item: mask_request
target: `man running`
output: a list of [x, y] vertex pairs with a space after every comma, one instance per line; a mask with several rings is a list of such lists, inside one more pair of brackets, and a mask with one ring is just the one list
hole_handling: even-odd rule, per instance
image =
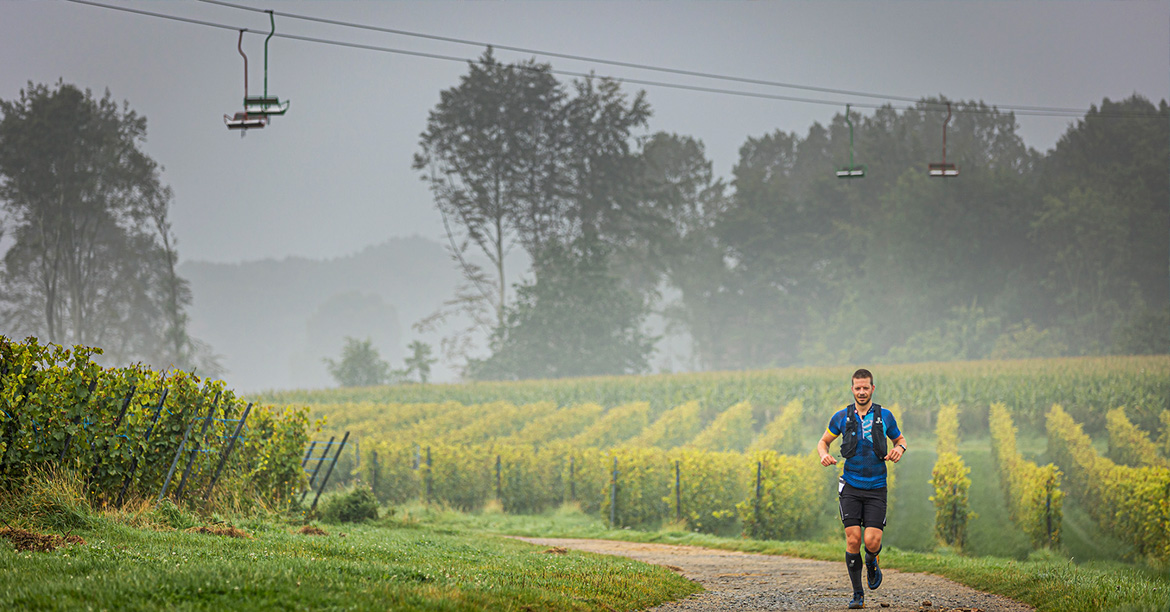
[[[877, 589], [883, 580], [878, 561], [884, 527], [886, 523], [886, 461], [898, 462], [906, 450], [905, 437], [901, 434], [895, 418], [890, 411], [871, 401], [875, 387], [872, 372], [860, 368], [852, 376], [852, 393], [856, 402], [834, 414], [817, 446], [821, 464], [827, 467], [838, 463], [829, 452], [829, 447], [838, 436], [842, 436], [841, 455], [845, 460], [844, 470], [839, 482], [839, 510], [845, 531], [847, 568], [854, 592], [849, 609], [864, 608], [864, 592], [861, 581], [861, 546], [864, 538], [868, 588]], [[887, 444], [887, 436], [892, 442], [892, 446]]]

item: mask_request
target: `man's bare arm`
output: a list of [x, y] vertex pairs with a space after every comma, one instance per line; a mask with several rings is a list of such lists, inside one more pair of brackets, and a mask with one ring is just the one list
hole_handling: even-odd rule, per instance
[[827, 429], [822, 437], [817, 446], [821, 464], [826, 467], [836, 464], [837, 460], [829, 452], [829, 448], [832, 443], [838, 436], [833, 434]]

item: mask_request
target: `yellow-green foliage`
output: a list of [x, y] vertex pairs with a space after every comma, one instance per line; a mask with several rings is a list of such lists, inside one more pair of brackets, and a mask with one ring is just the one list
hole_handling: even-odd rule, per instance
[[739, 453], [715, 453], [678, 448], [669, 455], [678, 469], [676, 487], [668, 502], [674, 517], [681, 517], [690, 530], [711, 533], [728, 533], [737, 521], [735, 506], [746, 498], [752, 483], [753, 470], [747, 458]]
[[951, 452], [940, 452], [932, 471], [931, 483], [934, 493], [930, 498], [935, 507], [935, 533], [943, 543], [961, 548], [965, 545], [968, 520], [976, 515], [968, 507], [968, 491], [972, 481], [968, 476], [970, 470], [958, 454]]
[[726, 451], [743, 451], [751, 441], [754, 435], [753, 420], [753, 410], [751, 404], [745, 401], [736, 404], [718, 415], [705, 430], [699, 433], [687, 446], [693, 448], [719, 452]]
[[938, 457], [932, 471], [931, 483], [934, 493], [930, 498], [935, 505], [935, 533], [943, 543], [961, 548], [965, 545], [968, 519], [974, 516], [968, 505], [968, 491], [972, 481], [968, 476], [970, 470], [958, 454], [958, 405], [951, 404], [940, 407], [936, 427], [936, 444]]
[[562, 408], [531, 421], [521, 429], [513, 434], [497, 440], [503, 444], [528, 445], [547, 444], [576, 435], [598, 420], [604, 412], [604, 408], [597, 403], [587, 403]]
[[1124, 408], [1119, 407], [1109, 411], [1107, 415], [1107, 427], [1109, 441], [1108, 456], [1114, 462], [1129, 466], [1149, 466], [1170, 467], [1170, 462], [1160, 455], [1156, 444], [1151, 441], [1148, 436], [1129, 421]]
[[[362, 445], [361, 476], [372, 488], [376, 498], [383, 503], [399, 504], [418, 499], [422, 496], [420, 471], [416, 465], [416, 460], [420, 460], [419, 451], [412, 442], [379, 441]], [[376, 452], [377, 460], [373, 460]]]
[[1170, 410], [1163, 410], [1160, 416], [1161, 425], [1160, 448], [1163, 458], [1170, 459]]
[[494, 455], [488, 447], [478, 446], [437, 445], [430, 447], [431, 466], [422, 466], [424, 487], [429, 479], [431, 492], [429, 500], [461, 510], [472, 511], [482, 508], [488, 499], [494, 496]]
[[657, 525], [670, 514], [668, 505], [673, 485], [673, 469], [665, 451], [657, 448], [624, 447], [612, 449], [608, 454], [606, 463], [610, 470], [612, 479], [616, 464], [616, 511], [614, 508], [614, 486], [607, 487], [606, 494], [601, 510], [606, 517], [613, 516], [615, 527], [644, 527]]
[[1170, 459], [1170, 410], [1164, 410], [1161, 417], [1162, 423], [1162, 434], [1158, 439], [1158, 447], [1162, 450], [1162, 459]]
[[1062, 520], [1063, 492], [1060, 487], [1062, 479], [1062, 471], [1052, 464], [1041, 466], [1024, 459], [1017, 451], [1016, 436], [1017, 431], [1006, 405], [996, 403], [991, 405], [989, 413], [989, 425], [991, 436], [992, 458], [997, 470], [1009, 514], [1015, 524], [1028, 535], [1033, 547], [1054, 546], [1060, 542]]
[[564, 456], [560, 449], [546, 447], [538, 449], [528, 446], [496, 446], [494, 450], [499, 458], [500, 473], [499, 478], [499, 497], [503, 510], [510, 513], [538, 513], [560, 503], [563, 498], [563, 485], [562, 480]]
[[[89, 495], [114, 502], [129, 476], [129, 495], [156, 496], [186, 435], [186, 449], [197, 446], [206, 452], [188, 454], [193, 458], [185, 484], [187, 495], [203, 495], [208, 491], [237, 426], [249, 403], [239, 398], [220, 381], [206, 380], [182, 371], [157, 372], [141, 366], [103, 369], [92, 360], [102, 350], [83, 346], [40, 345], [34, 337], [18, 343], [0, 335], [0, 484], [49, 465], [67, 468], [86, 475]], [[308, 434], [307, 409], [253, 405], [243, 435], [234, 442], [213, 493], [242, 499], [254, 493], [274, 501], [288, 500], [303, 478], [299, 463]]]
[[467, 406], [452, 402], [446, 402], [436, 408], [433, 416], [421, 420], [395, 433], [395, 437], [417, 443], [421, 445], [436, 444], [446, 440], [448, 435], [472, 424], [482, 418], [510, 405], [505, 402], [492, 402]]
[[[1130, 419], [1148, 432], [1158, 428], [1158, 415], [1170, 394], [1170, 356], [1124, 356], [885, 365], [876, 371], [881, 398], [896, 399], [911, 415], [934, 410], [941, 404], [958, 403], [966, 409], [1004, 402], [1011, 406], [1017, 426], [1042, 431], [1046, 409], [1056, 402], [1062, 404], [1093, 433], [1104, 431], [1104, 415], [1099, 406], [1142, 407], [1138, 413], [1130, 412]], [[847, 395], [851, 366], [747, 371], [601, 377], [515, 382], [480, 382], [464, 384], [414, 385], [274, 393], [273, 403], [314, 404], [324, 402], [364, 401], [405, 403], [455, 401], [469, 405], [504, 400], [518, 405], [549, 400], [561, 406], [595, 402], [608, 408], [636, 401], [649, 401], [653, 415], [696, 399], [706, 406], [731, 406], [747, 399], [760, 406], [781, 406], [794, 399], [802, 399], [806, 409], [818, 414]]]
[[587, 429], [569, 440], [570, 444], [585, 447], [608, 448], [621, 443], [637, 435], [648, 426], [650, 406], [648, 402], [633, 402], [610, 410], [600, 419]]
[[[887, 461], [887, 503], [889, 507], [893, 507], [896, 491], [896, 472], [897, 474], [896, 464]], [[899, 426], [900, 431], [903, 426], [903, 412], [900, 403], [896, 403], [885, 407], [893, 415]], [[841, 466], [843, 470], [843, 461]]]
[[551, 402], [540, 402], [519, 406], [504, 402], [489, 404], [489, 410], [483, 413], [473, 422], [444, 436], [443, 441], [449, 444], [476, 444], [508, 436], [518, 431], [526, 425], [536, 419], [554, 412], [556, 408]]
[[[799, 538], [805, 535], [816, 525], [818, 517], [829, 512], [836, 493], [836, 471], [822, 467], [816, 453], [800, 456], [780, 455], [774, 451], [761, 451], [750, 455], [751, 487], [748, 498], [736, 505], [745, 533], [755, 538], [786, 540]], [[758, 468], [760, 477], [758, 490], [756, 486]]]
[[679, 405], [665, 412], [639, 435], [629, 441], [630, 446], [653, 447], [669, 449], [682, 445], [694, 438], [702, 429], [701, 404], [696, 400]]
[[815, 446], [815, 441], [802, 440], [801, 435], [801, 425], [804, 414], [803, 403], [799, 398], [789, 402], [775, 419], [765, 427], [761, 434], [754, 439], [747, 451], [751, 452], [773, 450], [782, 454], [801, 454], [809, 448]]
[[1122, 540], [1132, 544], [1138, 553], [1162, 561], [1170, 559], [1170, 488], [1170, 470], [1160, 467], [1144, 467], [1136, 468], [1118, 465], [1109, 459], [1098, 454], [1078, 423], [1059, 406], [1054, 405], [1048, 415], [1049, 452], [1066, 473], [1069, 491], [1077, 497], [1101, 527]]
[[606, 450], [591, 447], [583, 448], [566, 445], [562, 445], [566, 459], [563, 464], [562, 478], [565, 483], [564, 494], [566, 500], [578, 502], [583, 512], [595, 514], [600, 512], [603, 504], [610, 494], [609, 489], [612, 470], [612, 459]]
[[939, 408], [936, 425], [936, 448], [938, 453], [958, 453], [959, 410], [957, 404], [948, 404]]
[[463, 409], [463, 405], [453, 402], [404, 404], [394, 403], [380, 404], [372, 402], [344, 402], [336, 403], [317, 404], [312, 407], [312, 416], [323, 420], [329, 433], [351, 432], [351, 436], [360, 439], [372, 436], [379, 437], [383, 432], [404, 430], [425, 420], [434, 418], [446, 412]]

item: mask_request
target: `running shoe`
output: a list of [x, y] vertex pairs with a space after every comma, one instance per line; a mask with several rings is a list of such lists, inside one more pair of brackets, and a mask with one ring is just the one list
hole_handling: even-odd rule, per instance
[[882, 572], [878, 564], [878, 557], [875, 555], [873, 564], [866, 563], [867, 576], [868, 586], [870, 590], [874, 590], [878, 589], [882, 582]]

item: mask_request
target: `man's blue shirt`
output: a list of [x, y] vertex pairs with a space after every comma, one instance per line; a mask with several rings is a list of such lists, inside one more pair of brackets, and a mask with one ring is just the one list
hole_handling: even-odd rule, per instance
[[[874, 414], [880, 409], [886, 436], [892, 441], [899, 438], [901, 434], [895, 418], [890, 411], [874, 403], [865, 416], [860, 415], [862, 433], [859, 437], [856, 454], [845, 460], [843, 475], [846, 483], [855, 488], [870, 490], [886, 487], [887, 470], [884, 462], [874, 454], [871, 432]], [[856, 410], [852, 404], [846, 408], [838, 411], [831, 418], [828, 425], [828, 431], [836, 436], [840, 436], [846, 427], [847, 412]]]

